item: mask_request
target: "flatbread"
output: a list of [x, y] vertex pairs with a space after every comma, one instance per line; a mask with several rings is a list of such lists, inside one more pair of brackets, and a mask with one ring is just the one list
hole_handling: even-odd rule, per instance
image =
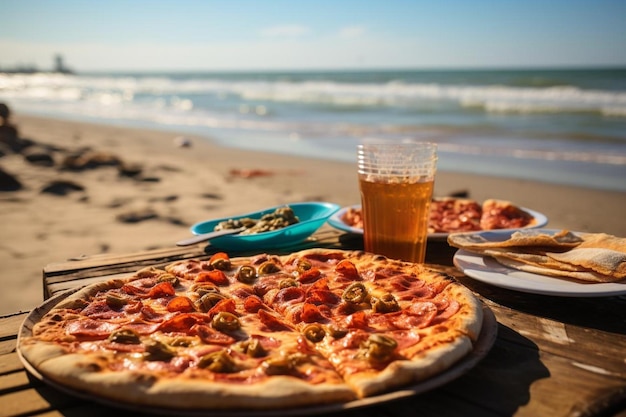
[[602, 233], [573, 233], [567, 230], [561, 230], [553, 233], [539, 230], [520, 230], [501, 240], [490, 240], [482, 234], [453, 234], [448, 237], [449, 245], [486, 256], [490, 256], [507, 267], [548, 276], [569, 278], [589, 282], [615, 282], [626, 278], [626, 239]]
[[563, 253], [545, 253], [548, 257], [557, 261], [561, 264], [573, 265], [582, 267], [616, 279], [621, 279], [626, 278], [626, 253], [608, 249], [598, 248], [579, 247]]
[[448, 236], [448, 243], [452, 246], [463, 249], [474, 250], [472, 249], [495, 248], [528, 247], [562, 249], [567, 249], [575, 247], [582, 243], [583, 239], [575, 234], [567, 230], [561, 230], [554, 234], [548, 233], [539, 229], [529, 229], [527, 230], [520, 230], [511, 234], [509, 238], [500, 241], [487, 239], [481, 234], [452, 234]]
[[533, 273], [546, 276], [553, 277], [572, 279], [588, 282], [603, 283], [612, 281], [611, 279], [603, 275], [588, 271], [566, 271], [559, 269], [555, 269], [543, 267], [515, 260], [509, 257], [499, 256], [494, 256], [494, 259], [503, 265], [510, 268], [516, 269], [521, 271]]

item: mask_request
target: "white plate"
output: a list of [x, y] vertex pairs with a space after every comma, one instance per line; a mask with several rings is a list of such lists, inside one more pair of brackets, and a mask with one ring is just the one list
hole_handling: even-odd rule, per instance
[[479, 281], [499, 287], [522, 292], [547, 295], [569, 297], [593, 297], [612, 296], [626, 294], [626, 282], [616, 283], [586, 283], [531, 273], [509, 268], [497, 262], [494, 258], [462, 250], [458, 250], [454, 256], [453, 261], [455, 266], [468, 276]]
[[[328, 223], [332, 226], [340, 230], [351, 233], [362, 234], [364, 230], [361, 228], [353, 227], [345, 223], [342, 219], [346, 212], [350, 209], [360, 209], [361, 205], [355, 205], [344, 207], [331, 216], [328, 220]], [[526, 228], [539, 228], [544, 226], [548, 223], [548, 219], [544, 214], [525, 208], [521, 207], [522, 210], [530, 214], [535, 220], [533, 224], [525, 227]], [[435, 240], [446, 240], [449, 234], [450, 233], [429, 233], [428, 238]], [[512, 230], [510, 229], [499, 229], [502, 230]]]

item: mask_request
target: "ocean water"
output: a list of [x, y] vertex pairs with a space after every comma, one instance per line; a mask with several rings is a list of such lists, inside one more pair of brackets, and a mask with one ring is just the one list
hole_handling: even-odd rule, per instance
[[206, 136], [228, 146], [354, 162], [356, 144], [363, 138], [410, 138], [437, 142], [439, 146], [438, 170], [486, 174], [611, 190], [626, 191], [626, 69], [576, 69], [572, 70], [458, 70], [285, 72], [169, 73], [0, 74], [0, 101], [8, 104], [14, 112], [73, 120], [152, 128]]

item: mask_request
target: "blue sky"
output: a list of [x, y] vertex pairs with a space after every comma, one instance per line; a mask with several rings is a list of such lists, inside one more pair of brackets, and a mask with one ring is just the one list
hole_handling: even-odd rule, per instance
[[626, 66], [626, 0], [460, 0], [420, 1], [379, 0], [256, 1], [130, 0], [0, 0], [0, 68], [31, 64], [41, 69], [51, 68], [54, 54], [62, 54], [68, 66], [78, 71], [147, 70], [263, 70], [294, 69], [397, 68], [545, 67], [594, 66]]

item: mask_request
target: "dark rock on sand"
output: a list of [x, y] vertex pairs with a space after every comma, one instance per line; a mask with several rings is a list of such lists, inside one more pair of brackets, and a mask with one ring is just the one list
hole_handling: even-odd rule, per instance
[[50, 183], [42, 188], [41, 193], [47, 193], [62, 196], [64, 196], [72, 192], [80, 191], [84, 191], [86, 189], [81, 185], [71, 181], [57, 180]]
[[124, 163], [120, 163], [118, 167], [119, 176], [135, 178], [139, 176], [143, 172], [143, 167], [139, 164]]
[[17, 191], [23, 188], [21, 183], [16, 176], [0, 168], [0, 191]]
[[52, 153], [44, 149], [32, 149], [24, 153], [24, 158], [30, 163], [36, 165], [49, 167], [50, 166], [54, 166], [55, 162], [54, 157]]
[[203, 193], [202, 196], [203, 198], [219, 200], [223, 199], [223, 198], [220, 194], [214, 193]]
[[61, 168], [66, 170], [79, 171], [97, 168], [103, 166], [120, 166], [122, 163], [121, 159], [117, 156], [113, 154], [101, 151], [83, 150], [66, 156], [61, 163]]
[[177, 195], [166, 195], [168, 196], [158, 197], [154, 197], [149, 199], [150, 202], [173, 202], [177, 200], [178, 200], [179, 196]]
[[148, 209], [139, 210], [131, 211], [126, 213], [122, 213], [116, 216], [117, 220], [124, 223], [136, 223], [147, 220], [158, 218], [158, 214], [153, 210], [148, 208]]

